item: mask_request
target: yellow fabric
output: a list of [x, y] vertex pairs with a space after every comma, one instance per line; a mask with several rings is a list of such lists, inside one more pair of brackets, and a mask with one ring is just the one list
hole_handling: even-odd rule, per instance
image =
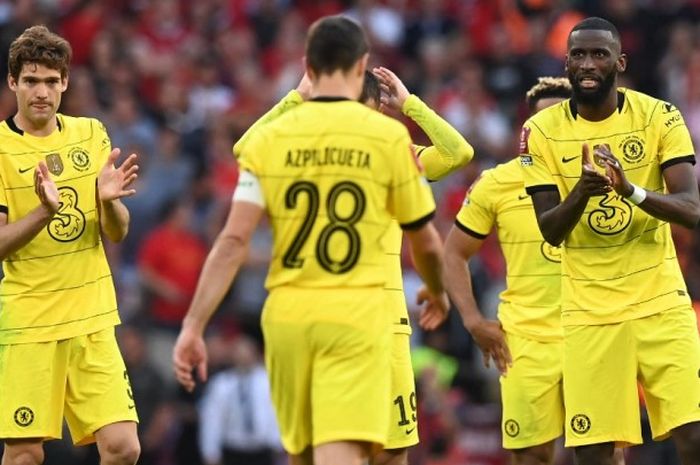
[[435, 206], [430, 189], [420, 172], [412, 152], [407, 131], [400, 123], [356, 102], [348, 101], [319, 102], [311, 101], [290, 110], [257, 130], [246, 144], [239, 160], [243, 169], [251, 171], [260, 181], [271, 222], [274, 241], [270, 269], [266, 282], [268, 290], [281, 285], [316, 287], [345, 287], [384, 286], [387, 281], [385, 247], [382, 242], [394, 218], [401, 224], [409, 225], [434, 213]]
[[289, 110], [304, 102], [303, 98], [299, 92], [295, 90], [290, 90], [282, 99], [262, 116], [252, 125], [245, 132], [234, 145], [232, 149], [234, 157], [238, 158], [244, 146], [251, 135], [259, 128], [272, 121]]
[[433, 145], [428, 147], [416, 146], [416, 150], [424, 168], [427, 179], [434, 181], [440, 180], [455, 170], [465, 165], [471, 161], [474, 155], [474, 150], [461, 134], [417, 97], [412, 94], [404, 102], [402, 112], [418, 124], [429, 138]]
[[[388, 401], [391, 384], [390, 357], [390, 314], [377, 310], [384, 305], [385, 292], [380, 288], [361, 288], [350, 291], [335, 289], [307, 289], [295, 287], [276, 287], [269, 295], [262, 313], [262, 326], [265, 342], [265, 357], [270, 380], [272, 400], [275, 408], [284, 448], [291, 454], [298, 454], [308, 446], [333, 441], [357, 440], [370, 442], [380, 446], [386, 444], [389, 422]], [[342, 311], [344, 318], [337, 316]]]
[[[414, 144], [414, 149], [424, 170], [426, 178], [432, 181], [439, 180], [470, 162], [474, 154], [474, 150], [461, 134], [431, 109], [415, 95], [410, 95], [405, 101], [402, 109], [403, 113], [417, 123], [426, 134], [434, 145], [426, 147]], [[386, 236], [387, 252], [387, 275], [388, 279], [386, 288], [391, 291], [403, 291], [403, 284], [401, 264], [402, 232], [396, 223], [390, 229]], [[403, 323], [408, 321], [408, 314], [405, 300], [397, 300], [394, 309], [394, 333], [411, 333], [410, 325]], [[407, 296], [409, 300], [415, 296]]]
[[96, 200], [96, 178], [111, 150], [111, 143], [103, 125], [95, 119], [57, 115], [61, 126], [49, 136], [41, 138], [13, 131], [6, 122], [0, 123], [0, 136], [3, 142], [0, 151], [0, 205], [8, 208], [8, 223], [16, 222], [41, 204], [34, 191], [33, 171], [40, 160], [46, 160], [59, 191], [61, 207], [49, 225], [26, 245], [3, 261], [4, 278], [0, 287], [0, 344], [8, 344], [59, 340], [97, 331], [119, 323], [115, 293], [110, 270], [103, 250]]
[[418, 443], [419, 439], [417, 425], [417, 405], [415, 387], [415, 383], [410, 354], [410, 338], [408, 334], [392, 334], [391, 339], [391, 395], [390, 414], [388, 440], [386, 445], [386, 449], [395, 449], [409, 447]]
[[[627, 200], [613, 193], [591, 198], [580, 220], [565, 240], [562, 249], [562, 321], [564, 325], [607, 324], [648, 316], [690, 302], [678, 263], [668, 223], [650, 216]], [[563, 200], [569, 194], [580, 177], [582, 144], [587, 141], [592, 150], [596, 144], [608, 144], [612, 152], [621, 162], [629, 181], [650, 191], [665, 192], [661, 164], [695, 155], [691, 140], [680, 112], [671, 105], [637, 92], [623, 89], [624, 101], [622, 108], [603, 121], [591, 122], [572, 114], [568, 100], [540, 112], [526, 122], [523, 129], [520, 158], [526, 187], [530, 191], [549, 186], [556, 186]]]
[[0, 438], [37, 438], [58, 439], [62, 437], [62, 427], [64, 415], [75, 445], [96, 442], [93, 433], [103, 426], [121, 421], [138, 421], [127, 372], [116, 342], [113, 328], [107, 328], [94, 333], [57, 341], [8, 345], [0, 345]]
[[485, 237], [495, 226], [507, 266], [506, 289], [501, 293], [498, 316], [506, 332], [516, 334], [541, 341], [560, 340], [562, 336], [559, 299], [561, 278], [560, 249], [547, 244], [542, 237], [536, 219], [530, 196], [525, 192], [518, 160], [514, 159], [493, 169], [484, 171], [467, 194], [456, 219], [458, 225]]
[[563, 342], [542, 342], [507, 332], [507, 342], [514, 363], [508, 370], [507, 375], [500, 377], [502, 404], [503, 404], [502, 427], [503, 447], [507, 449], [519, 449], [547, 443], [563, 434], [564, 408], [562, 393], [562, 372]]
[[566, 443], [567, 447], [613, 441], [624, 445], [642, 443], [637, 385], [638, 380], [643, 389], [653, 437], [658, 440], [666, 437], [671, 429], [693, 421], [700, 421], [698, 370], [700, 363], [700, 344], [695, 313], [690, 306], [682, 306], [642, 318], [607, 325], [573, 326], [565, 327], [564, 370], [564, 397], [566, 405]]

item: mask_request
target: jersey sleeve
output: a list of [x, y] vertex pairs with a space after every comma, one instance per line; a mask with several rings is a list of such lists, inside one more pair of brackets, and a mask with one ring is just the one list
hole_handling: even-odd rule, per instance
[[694, 148], [690, 134], [679, 109], [670, 103], [662, 102], [659, 117], [655, 118], [660, 126], [660, 141], [657, 155], [659, 163], [662, 169], [680, 162], [688, 162], [695, 164]]
[[435, 210], [435, 204], [430, 187], [420, 171], [417, 159], [407, 132], [404, 128], [402, 135], [398, 141], [390, 146], [398, 148], [401, 153], [396, 157], [392, 158], [392, 178], [389, 185], [389, 192], [388, 207], [403, 229], [418, 229], [426, 223], [433, 217]]
[[292, 90], [269, 110], [254, 123], [246, 131], [234, 145], [232, 149], [234, 157], [239, 158], [244, 146], [250, 138], [253, 133], [260, 127], [274, 120], [284, 113], [300, 104], [304, 101], [300, 93], [296, 90]]
[[97, 165], [98, 173], [106, 162], [111, 152], [112, 148], [111, 140], [103, 123], [98, 120], [93, 120], [93, 123], [96, 127], [96, 137], [100, 140], [99, 145], [100, 149], [99, 150]]
[[5, 183], [4, 179], [0, 176], [0, 213], [3, 213], [8, 214], [9, 211], [8, 204], [7, 196], [5, 188]]
[[425, 169], [425, 176], [432, 181], [437, 181], [459, 168], [470, 162], [474, 154], [474, 150], [460, 133], [415, 95], [410, 95], [405, 101], [402, 109], [403, 113], [417, 123], [429, 138], [433, 145], [429, 147], [415, 146], [421, 162]]
[[462, 206], [457, 215], [456, 220], [456, 226], [464, 232], [478, 239], [485, 239], [493, 227], [496, 217], [494, 206], [491, 200], [495, 195], [494, 188], [494, 183], [490, 174], [485, 173], [477, 179], [467, 192]]
[[526, 189], [527, 193], [531, 195], [536, 192], [546, 190], [557, 190], [557, 186], [553, 175], [553, 171], [548, 163], [547, 156], [542, 147], [544, 147], [542, 134], [529, 119], [524, 125], [521, 131], [519, 150], [520, 165], [523, 173], [524, 185]]

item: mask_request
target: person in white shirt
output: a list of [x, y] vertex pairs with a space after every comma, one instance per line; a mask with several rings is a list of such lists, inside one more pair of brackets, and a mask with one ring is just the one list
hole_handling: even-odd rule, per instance
[[278, 429], [271, 401], [268, 376], [261, 359], [260, 353], [255, 343], [249, 337], [240, 335], [234, 340], [232, 354], [234, 366], [215, 375], [209, 382], [207, 388], [200, 401], [200, 430], [199, 441], [202, 457], [206, 465], [274, 465], [276, 453], [282, 450]]

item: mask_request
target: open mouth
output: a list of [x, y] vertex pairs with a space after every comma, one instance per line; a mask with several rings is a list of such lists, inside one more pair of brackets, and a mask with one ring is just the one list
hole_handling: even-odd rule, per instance
[[587, 76], [579, 79], [579, 84], [581, 88], [586, 89], [595, 89], [599, 87], [600, 85], [600, 81], [601, 80], [596, 77]]

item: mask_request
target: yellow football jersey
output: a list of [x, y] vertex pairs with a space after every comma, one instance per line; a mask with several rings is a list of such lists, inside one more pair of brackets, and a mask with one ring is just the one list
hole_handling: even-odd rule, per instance
[[[668, 223], [651, 216], [614, 192], [602, 196], [592, 197], [579, 221], [564, 241], [562, 249], [562, 321], [564, 325], [607, 324], [647, 316], [690, 302], [677, 259]], [[596, 145], [607, 144], [612, 152], [621, 162], [629, 181], [648, 190], [662, 193], [666, 191], [662, 170], [676, 163], [695, 162], [693, 145], [683, 118], [677, 108], [670, 104], [631, 90], [620, 89], [618, 109], [605, 120], [598, 122], [587, 121], [577, 114], [575, 106], [569, 99], [540, 112], [525, 122], [521, 139], [521, 164], [528, 193], [557, 188], [563, 200], [570, 193], [581, 176], [581, 145], [588, 142], [591, 152]]]
[[0, 208], [8, 214], [8, 223], [13, 223], [41, 204], [34, 190], [33, 172], [40, 160], [45, 160], [59, 191], [60, 208], [48, 225], [26, 245], [12, 254], [3, 262], [4, 278], [0, 286], [0, 344], [53, 341], [91, 333], [119, 323], [114, 286], [101, 241], [99, 218], [96, 202], [96, 179], [111, 150], [111, 143], [103, 125], [98, 120], [57, 115], [59, 128], [47, 137], [35, 137], [20, 130], [10, 118], [0, 124], [0, 137], [4, 141], [0, 150]]
[[406, 229], [425, 223], [433, 215], [435, 207], [430, 189], [420, 172], [412, 150], [408, 133], [403, 125], [357, 102], [331, 98], [324, 98], [299, 105], [256, 130], [244, 146], [239, 159], [242, 168], [251, 172], [259, 179], [272, 226], [274, 242], [270, 267], [266, 283], [268, 289], [283, 285], [306, 287], [342, 287], [383, 286], [387, 282], [383, 240], [392, 222], [392, 215]]
[[529, 195], [525, 192], [519, 160], [515, 159], [489, 170], [485, 170], [467, 194], [456, 219], [456, 225], [463, 231], [479, 239], [485, 239], [495, 225], [507, 267], [506, 290], [501, 293], [498, 317], [507, 332], [543, 341], [562, 339], [560, 312], [561, 255], [559, 247], [553, 247], [544, 240], [540, 232]]

